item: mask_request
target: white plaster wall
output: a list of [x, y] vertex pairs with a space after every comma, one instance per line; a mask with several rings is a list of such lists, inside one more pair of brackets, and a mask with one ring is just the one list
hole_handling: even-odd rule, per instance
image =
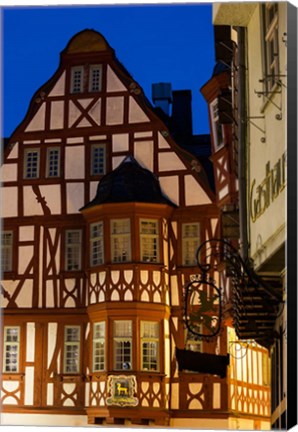
[[34, 386], [34, 367], [29, 366], [31, 367], [25, 367], [25, 405], [33, 405], [34, 401], [34, 396], [33, 392]]
[[35, 349], [35, 323], [27, 323], [26, 340], [26, 362], [32, 362], [34, 361]]
[[82, 183], [68, 183], [67, 186], [67, 210], [68, 214], [77, 213], [78, 213], [80, 208], [85, 204], [84, 201], [84, 184]]
[[18, 295], [16, 301], [18, 307], [32, 307], [33, 284], [33, 281], [29, 279], [26, 279], [19, 294]]
[[17, 179], [17, 164], [13, 164], [6, 164], [1, 167], [0, 175], [0, 179], [2, 182], [3, 183], [11, 181], [16, 181]]
[[[13, 146], [7, 158], [10, 159], [18, 158], [19, 151], [18, 153], [19, 147], [19, 143], [17, 142], [15, 143], [10, 144]], [[1, 174], [0, 176], [0, 178], [2, 178], [4, 177], [1, 177]], [[0, 172], [1, 173], [1, 170]]]
[[46, 105], [45, 102], [43, 102], [40, 107], [39, 109], [31, 121], [26, 129], [26, 132], [33, 131], [44, 130], [45, 124], [45, 109]]
[[64, 101], [52, 101], [51, 104], [51, 112], [50, 125], [50, 129], [62, 129], [64, 126]]
[[140, 163], [140, 165], [146, 168], [152, 172], [153, 170], [153, 141], [142, 141], [140, 142], [135, 142], [134, 145], [134, 156], [136, 160]]
[[107, 92], [112, 92], [123, 91], [127, 90], [125, 87], [114, 72], [108, 64], [107, 69]]
[[84, 168], [85, 163], [84, 146], [67, 146], [65, 149], [65, 179], [83, 179], [85, 175]]
[[116, 134], [112, 135], [112, 148], [113, 152], [117, 152], [128, 151], [129, 147], [129, 134], [125, 133], [127, 134]]
[[34, 239], [34, 226], [20, 226], [19, 229], [19, 241], [33, 241]]
[[164, 171], [181, 170], [185, 170], [186, 168], [184, 164], [178, 156], [173, 152], [164, 152], [158, 154], [159, 171], [164, 172]]
[[[17, 216], [18, 195], [18, 191], [17, 187], [2, 187], [1, 190], [1, 198], [2, 202], [1, 207], [1, 216], [2, 218], [9, 217], [13, 217]], [[2, 204], [5, 203], [5, 205]]]
[[24, 206], [24, 214], [25, 216], [36, 215], [44, 215], [42, 207], [40, 203], [39, 204], [36, 198], [37, 198], [31, 186], [24, 186], [23, 189], [24, 200], [23, 198]]
[[162, 135], [161, 133], [158, 133], [158, 147], [161, 149], [166, 149], [168, 148], [169, 150], [170, 146], [169, 144], [166, 140]]
[[41, 195], [44, 196], [48, 207], [50, 208], [52, 214], [60, 214], [61, 212], [61, 186], [59, 185], [41, 185], [40, 188]]
[[161, 176], [163, 177], [159, 177], [159, 180], [161, 188], [164, 194], [174, 203], [178, 205], [179, 205], [179, 188], [178, 177], [176, 176]]
[[101, 101], [100, 99], [96, 102], [95, 102], [91, 109], [90, 109], [88, 113], [97, 124], [100, 125], [101, 123]]
[[65, 89], [65, 72], [63, 72], [63, 73], [56, 83], [53, 88], [49, 94], [49, 96], [60, 96], [64, 95]]
[[129, 99], [129, 121], [130, 123], [134, 123], [149, 122], [149, 118], [147, 116], [134, 99], [134, 98], [130, 96]]
[[124, 97], [120, 96], [116, 96], [118, 97], [108, 97], [106, 101], [106, 124], [109, 125], [123, 124], [124, 116]]
[[197, 182], [194, 178], [194, 177], [190, 175], [186, 175], [185, 178], [185, 198], [186, 204], [187, 206], [192, 205], [206, 204], [210, 204], [211, 202], [210, 198], [207, 195], [202, 188]]

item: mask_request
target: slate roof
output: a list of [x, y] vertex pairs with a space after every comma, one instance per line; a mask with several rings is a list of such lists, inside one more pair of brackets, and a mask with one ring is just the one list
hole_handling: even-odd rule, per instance
[[97, 205], [109, 203], [120, 203], [131, 202], [150, 203], [167, 204], [175, 207], [177, 206], [173, 203], [162, 193], [159, 182], [152, 172], [144, 168], [131, 156], [127, 156], [117, 168], [103, 177], [99, 183], [96, 195], [94, 199], [79, 210], [83, 210]]

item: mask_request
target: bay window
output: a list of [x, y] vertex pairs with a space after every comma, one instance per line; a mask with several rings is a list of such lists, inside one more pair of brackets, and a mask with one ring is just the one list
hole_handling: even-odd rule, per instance
[[126, 370], [132, 368], [132, 320], [118, 320], [113, 322], [113, 336], [114, 358], [114, 370]]
[[141, 261], [146, 262], [159, 262], [159, 231], [158, 220], [146, 219], [140, 219], [140, 241]]
[[93, 266], [103, 264], [104, 260], [104, 243], [103, 222], [98, 222], [90, 225], [90, 265]]
[[95, 323], [93, 327], [93, 370], [94, 372], [98, 371], [102, 371], [105, 370], [105, 346], [106, 348], [105, 339], [105, 322], [98, 322], [100, 323]]
[[131, 261], [131, 240], [130, 223], [130, 219], [115, 219], [111, 221], [111, 254], [112, 262], [124, 262]]
[[159, 322], [141, 321], [141, 369], [145, 371], [159, 371]]

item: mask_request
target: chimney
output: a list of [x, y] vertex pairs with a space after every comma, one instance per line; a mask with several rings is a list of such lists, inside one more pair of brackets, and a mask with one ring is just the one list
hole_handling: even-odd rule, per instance
[[192, 108], [191, 103], [192, 99], [191, 90], [180, 90], [178, 91], [173, 91], [172, 120], [173, 129], [177, 138], [186, 138], [192, 136]]
[[166, 115], [169, 116], [170, 114], [170, 105], [172, 102], [172, 93], [171, 84], [169, 83], [155, 83], [157, 84], [152, 84], [152, 99], [155, 106], [161, 108]]

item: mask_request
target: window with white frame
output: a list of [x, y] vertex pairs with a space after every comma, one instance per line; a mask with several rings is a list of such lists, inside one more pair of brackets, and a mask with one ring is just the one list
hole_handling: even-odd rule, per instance
[[20, 344], [20, 327], [4, 326], [4, 347], [3, 372], [8, 373], [12, 372], [13, 373], [19, 372], [19, 366]]
[[182, 264], [186, 266], [193, 266], [197, 264], [196, 257], [196, 252], [200, 244], [200, 223], [182, 223]]
[[93, 144], [91, 148], [91, 175], [104, 175], [106, 171], [106, 146], [103, 144]]
[[63, 366], [64, 373], [79, 373], [80, 367], [80, 326], [65, 326], [64, 337], [64, 368]]
[[213, 138], [215, 151], [219, 150], [223, 145], [224, 143], [223, 125], [219, 123], [218, 101], [217, 98], [210, 103], [211, 121]]
[[126, 370], [132, 368], [132, 321], [128, 320], [118, 320], [113, 322], [113, 336], [114, 358], [114, 370]]
[[102, 79], [102, 66], [100, 65], [91, 65], [89, 71], [89, 91], [92, 92], [101, 91]]
[[40, 153], [39, 149], [26, 149], [25, 151], [24, 166], [24, 178], [27, 179], [31, 179], [38, 178], [39, 176]]
[[47, 151], [46, 175], [49, 178], [55, 178], [60, 176], [60, 148], [56, 148], [52, 147], [54, 148], [48, 148]]
[[83, 66], [76, 66], [71, 68], [71, 93], [82, 93], [83, 91], [84, 70]]
[[13, 245], [13, 232], [11, 231], [3, 231], [1, 234], [1, 267], [2, 271], [12, 271], [12, 267]]
[[105, 322], [98, 322], [100, 323], [95, 323], [93, 329], [93, 370], [94, 372], [98, 371], [102, 371], [105, 370]]
[[159, 322], [141, 321], [141, 369], [149, 371], [159, 371]]
[[131, 240], [130, 223], [130, 219], [115, 219], [111, 221], [111, 256], [112, 262], [124, 262], [131, 261]]
[[140, 241], [141, 261], [146, 262], [159, 262], [159, 231], [158, 220], [146, 219], [140, 219]]
[[82, 235], [81, 230], [67, 230], [66, 233], [66, 247], [65, 254], [66, 270], [70, 271], [75, 270], [81, 270], [81, 237]]
[[103, 226], [103, 222], [101, 221], [102, 222], [98, 222], [91, 224], [90, 229], [90, 265], [93, 266], [103, 264], [104, 260], [104, 239]]
[[263, 37], [265, 60], [265, 73], [264, 82], [266, 91], [269, 92], [277, 81], [279, 73], [279, 52], [278, 29], [278, 3], [273, 2], [269, 2], [262, 5], [263, 17], [263, 29], [264, 27]]

